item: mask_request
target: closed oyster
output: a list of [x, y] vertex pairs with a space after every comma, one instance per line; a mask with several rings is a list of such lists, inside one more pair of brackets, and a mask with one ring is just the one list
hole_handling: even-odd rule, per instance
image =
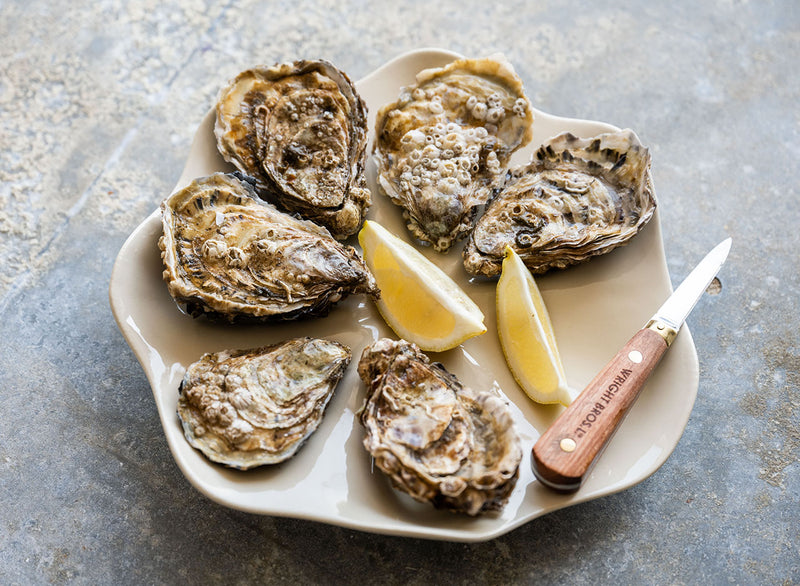
[[194, 316], [205, 315], [230, 321], [245, 320], [292, 319], [326, 314], [334, 303], [351, 293], [378, 293], [374, 279], [355, 250], [334, 240], [326, 230], [309, 221], [300, 220], [282, 212], [257, 197], [252, 185], [238, 174], [217, 174], [194, 180], [190, 185], [167, 198], [161, 205], [163, 234], [159, 241], [164, 268], [163, 277], [171, 294], [183, 311]]
[[246, 350], [230, 350], [202, 355], [201, 359], [189, 366], [180, 385], [177, 411], [186, 439], [212, 461], [243, 470], [266, 464], [274, 464], [290, 458], [321, 422], [325, 409], [351, 358], [350, 350], [339, 343], [322, 339], [297, 338], [279, 344]]
[[521, 80], [502, 55], [489, 58], [456, 60], [443, 68], [424, 70], [417, 75], [416, 84], [403, 89], [397, 101], [383, 107], [378, 113], [376, 123], [376, 156], [379, 184], [394, 203], [402, 207], [410, 230], [418, 239], [431, 243], [437, 251], [446, 251], [471, 229], [478, 207], [485, 203], [494, 189], [502, 185], [508, 160], [513, 152], [531, 140], [533, 116], [530, 103], [524, 93]]
[[436, 507], [472, 515], [503, 509], [517, 481], [522, 452], [509, 409], [505, 402], [492, 392], [478, 392], [462, 386], [441, 364], [433, 363], [411, 342], [382, 339], [364, 349], [357, 371], [367, 387], [367, 399], [361, 414], [361, 421], [367, 430], [364, 444], [378, 466], [390, 479], [393, 486], [419, 501], [432, 503]]
[[584, 139], [565, 133], [554, 137], [537, 150], [529, 164], [513, 170], [502, 189], [487, 207], [470, 236], [464, 251], [464, 265], [469, 274], [492, 276], [500, 274], [506, 245], [511, 246], [534, 274], [578, 263], [627, 243], [653, 216], [656, 202], [649, 175], [650, 154], [630, 129]]
[[371, 200], [364, 176], [367, 139], [366, 106], [347, 75], [325, 60], [309, 61], [302, 60], [268, 67], [258, 67], [242, 72], [220, 91], [215, 130], [220, 154], [244, 173], [257, 179], [260, 195], [285, 210], [295, 212], [328, 228], [336, 238], [344, 238], [358, 231]]

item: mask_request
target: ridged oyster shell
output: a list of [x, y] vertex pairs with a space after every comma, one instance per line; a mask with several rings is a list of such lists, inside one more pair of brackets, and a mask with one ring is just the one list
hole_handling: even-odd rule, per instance
[[529, 164], [512, 170], [503, 188], [490, 203], [471, 234], [464, 250], [464, 265], [469, 274], [492, 276], [500, 275], [506, 244], [514, 249], [534, 274], [583, 262], [593, 256], [606, 253], [628, 242], [651, 218], [657, 205], [649, 174], [650, 154], [630, 129], [602, 134], [591, 138], [579, 138], [569, 133], [563, 133], [551, 139], [535, 152]]
[[472, 228], [477, 210], [503, 182], [508, 161], [513, 152], [531, 141], [533, 116], [530, 103], [524, 92], [522, 83], [509, 62], [500, 54], [489, 58], [457, 60], [442, 68], [424, 70], [417, 75], [416, 84], [403, 89], [397, 101], [384, 106], [377, 114], [375, 156], [378, 168], [378, 183], [394, 203], [402, 207], [410, 231], [420, 240], [430, 243], [437, 251], [446, 251]]
[[367, 132], [366, 106], [346, 74], [325, 60], [302, 60], [268, 67], [256, 67], [242, 72], [221, 90], [218, 98], [215, 130], [220, 154], [244, 173], [257, 179], [260, 195], [285, 210], [295, 212], [328, 228], [336, 238], [344, 238], [358, 231], [371, 198], [365, 179]]
[[216, 173], [193, 181], [190, 185], [168, 197], [161, 205], [163, 234], [159, 241], [164, 268], [163, 277], [171, 294], [183, 311], [194, 316], [205, 315], [230, 321], [288, 319], [327, 314], [333, 304], [349, 294], [366, 292], [377, 295], [377, 285], [357, 251], [333, 239], [325, 229], [311, 222], [298, 219], [282, 212], [258, 198], [252, 185], [237, 173], [231, 174]]
[[357, 371], [367, 388], [366, 402], [359, 418], [366, 429], [364, 445], [376, 464], [390, 479], [393, 486], [419, 501], [432, 503], [435, 507], [472, 515], [503, 509], [517, 481], [522, 452], [508, 405], [495, 393], [475, 391], [464, 386], [440, 364], [434, 363], [411, 342], [382, 339], [364, 349]]
[[202, 355], [201, 359], [189, 366], [181, 383], [177, 411], [185, 436], [190, 444], [212, 461], [243, 470], [266, 464], [274, 464], [290, 458], [321, 422], [325, 409], [351, 358], [350, 348], [333, 341], [305, 337], [289, 340], [279, 344], [246, 350], [230, 350]]

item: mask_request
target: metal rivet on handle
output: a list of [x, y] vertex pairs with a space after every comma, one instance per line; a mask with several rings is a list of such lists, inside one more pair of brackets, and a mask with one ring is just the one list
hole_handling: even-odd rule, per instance
[[629, 352], [628, 357], [632, 362], [637, 363], [641, 363], [643, 359], [643, 355], [637, 350], [631, 350], [633, 351]]
[[563, 438], [560, 443], [560, 448], [565, 452], [573, 452], [576, 448], [576, 442], [571, 438]]

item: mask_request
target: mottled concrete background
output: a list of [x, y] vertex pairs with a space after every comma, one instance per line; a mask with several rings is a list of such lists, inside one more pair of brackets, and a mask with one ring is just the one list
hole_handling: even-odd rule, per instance
[[[795, 1], [559, 2], [391, 2], [380, 8], [366, 1], [213, 2], [181, 0], [143, 2], [0, 0], [0, 414], [0, 583], [365, 582], [388, 583], [800, 583], [800, 382], [798, 242], [800, 4]], [[689, 321], [700, 359], [700, 392], [685, 433], [672, 457], [651, 478], [622, 493], [545, 516], [494, 541], [469, 545], [375, 536], [310, 522], [255, 516], [227, 509], [204, 499], [184, 478], [170, 456], [145, 376], [116, 327], [107, 302], [107, 286], [113, 261], [126, 236], [169, 192], [180, 174], [195, 129], [223, 82], [247, 66], [304, 57], [331, 59], [356, 80], [403, 51], [434, 45], [477, 57], [501, 49], [517, 68], [537, 108], [560, 115], [601, 120], [633, 128], [651, 149], [669, 270], [676, 284], [698, 258], [726, 235], [734, 236], [734, 250], [721, 275], [722, 293], [704, 298]]]

